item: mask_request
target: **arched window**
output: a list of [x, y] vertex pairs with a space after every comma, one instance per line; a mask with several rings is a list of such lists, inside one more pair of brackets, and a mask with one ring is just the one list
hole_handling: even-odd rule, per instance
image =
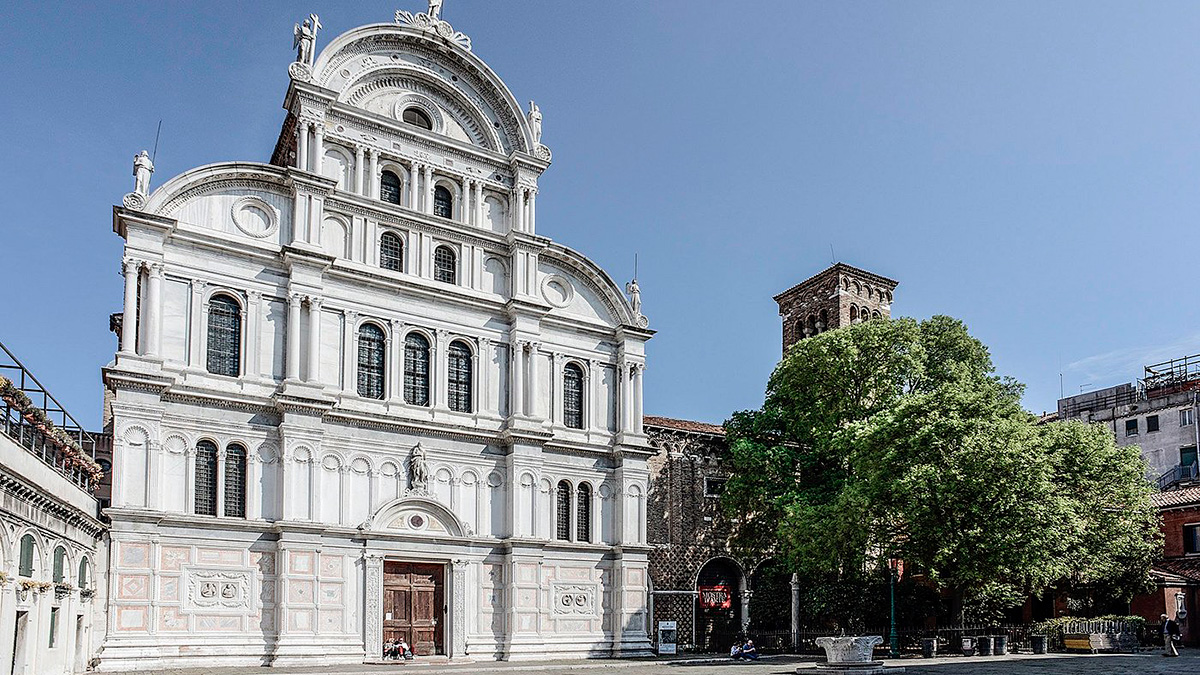
[[824, 332], [830, 329], [828, 319], [828, 315], [826, 310], [822, 309], [820, 312], [820, 316], [818, 324], [818, 332]]
[[207, 369], [209, 373], [235, 377], [240, 374], [240, 306], [231, 296], [220, 294], [212, 297], [209, 302], [207, 349]]
[[434, 258], [434, 276], [437, 281], [453, 284], [456, 284], [456, 256], [453, 250], [448, 246], [438, 246], [435, 251]]
[[564, 417], [564, 423], [568, 428], [582, 429], [584, 425], [583, 404], [584, 400], [583, 391], [583, 371], [576, 363], [568, 363], [564, 369], [563, 383], [564, 399], [563, 413]]
[[217, 448], [215, 444], [206, 440], [201, 440], [196, 446], [194, 488], [195, 501], [194, 510], [196, 514], [213, 516], [217, 515], [216, 509], [217, 469]]
[[859, 314], [857, 306], [851, 304], [849, 315], [851, 323], [857, 323], [859, 318]]
[[246, 518], [246, 476], [247, 450], [241, 444], [232, 444], [227, 447], [224, 462], [224, 516], [229, 517]]
[[371, 323], [366, 323], [359, 328], [358, 351], [357, 390], [360, 396], [382, 400], [385, 392], [385, 353], [386, 349], [384, 331], [378, 326]]
[[590, 486], [585, 483], [581, 483], [577, 488], [577, 497], [576, 540], [583, 542], [591, 542], [591, 508], [592, 494]]
[[423, 111], [415, 107], [411, 107], [404, 110], [402, 114], [402, 118], [403, 122], [410, 124], [429, 130], [433, 130], [433, 125], [429, 116]]
[[453, 217], [453, 195], [449, 189], [440, 185], [434, 189], [434, 215], [448, 219]]
[[396, 234], [392, 232], [385, 232], [380, 239], [380, 265], [383, 269], [400, 272], [403, 272], [403, 243], [400, 237]]
[[25, 534], [20, 541], [20, 553], [18, 574], [23, 577], [32, 577], [34, 570], [35, 543], [32, 534]]
[[564, 541], [570, 541], [570, 523], [571, 503], [572, 490], [570, 484], [565, 480], [558, 482], [556, 493], [556, 539]]
[[462, 412], [472, 412], [472, 355], [468, 346], [459, 340], [451, 343], [448, 349], [448, 404], [451, 410]]
[[405, 402], [411, 405], [428, 406], [430, 402], [429, 389], [430, 373], [429, 375], [430, 347], [428, 340], [420, 334], [410, 333], [405, 341], [405, 355], [404, 394]]
[[78, 571], [78, 587], [81, 589], [87, 589], [90, 581], [89, 578], [88, 559], [85, 557], [80, 560]]
[[53, 583], [63, 583], [65, 579], [66, 549], [60, 546], [55, 549], [53, 559]]
[[380, 200], [384, 202], [400, 205], [402, 192], [401, 185], [401, 180], [397, 174], [391, 171], [384, 170], [380, 176]]
[[871, 318], [874, 319], [878, 319], [883, 318], [881, 314], [878, 310], [874, 310], [872, 313]]

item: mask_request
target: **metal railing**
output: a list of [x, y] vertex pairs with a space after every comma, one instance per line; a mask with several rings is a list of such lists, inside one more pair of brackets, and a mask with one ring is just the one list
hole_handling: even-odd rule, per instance
[[[1155, 644], [1159, 627], [1153, 624], [1133, 624], [1117, 621], [1081, 620], [1060, 625], [1046, 631], [1037, 630], [1036, 624], [967, 624], [956, 626], [935, 628], [913, 627], [898, 627], [897, 632], [901, 653], [921, 654], [923, 639], [937, 638], [939, 652], [947, 654], [960, 653], [963, 639], [985, 636], [1007, 636], [1007, 648], [1011, 651], [1032, 651], [1031, 636], [1046, 635], [1048, 649], [1061, 652], [1064, 648], [1064, 635], [1073, 633], [1132, 634], [1144, 648]], [[752, 627], [745, 637], [753, 640], [762, 653], [825, 654], [816, 643], [817, 638], [843, 634], [836, 631], [806, 628], [794, 633], [786, 629], [757, 630]], [[878, 648], [887, 651], [888, 626], [878, 626], [853, 631], [849, 634], [882, 636], [886, 641]]]
[[1187, 465], [1179, 465], [1173, 467], [1161, 475], [1157, 480], [1157, 486], [1160, 491], [1165, 491], [1178, 486], [1181, 484], [1196, 481], [1200, 476], [1200, 461]]
[[[0, 398], [0, 431], [90, 494], [96, 488], [89, 474], [72, 465], [69, 457], [58, 443], [39, 427], [27, 412], [17, 409], [10, 402]], [[27, 396], [35, 407], [40, 408], [45, 418], [76, 441], [84, 452], [95, 460], [96, 440], [78, 423], [4, 344], [0, 342], [0, 374], [10, 381]]]

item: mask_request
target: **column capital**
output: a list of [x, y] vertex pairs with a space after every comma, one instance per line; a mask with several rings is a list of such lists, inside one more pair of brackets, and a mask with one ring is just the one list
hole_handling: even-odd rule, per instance
[[251, 302], [257, 302], [261, 300], [262, 295], [261, 291], [254, 289], [250, 289], [246, 291], [247, 297]]
[[300, 306], [303, 301], [305, 296], [303, 294], [296, 292], [291, 292], [288, 294], [289, 304], [296, 307]]
[[307, 296], [307, 300], [311, 311], [315, 311], [320, 309], [323, 301], [320, 297], [314, 296]]
[[147, 263], [150, 275], [162, 279], [165, 275], [165, 264], [161, 262], [154, 262], [152, 263]]
[[343, 315], [348, 325], [357, 322], [359, 317], [359, 313], [352, 309], [343, 309]]
[[190, 282], [191, 288], [193, 292], [199, 294], [203, 293], [209, 283], [205, 280], [201, 279], [191, 279]]

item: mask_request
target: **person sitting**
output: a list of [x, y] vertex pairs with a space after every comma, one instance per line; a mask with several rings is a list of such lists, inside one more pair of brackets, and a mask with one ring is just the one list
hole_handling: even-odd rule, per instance
[[396, 660], [398, 657], [398, 651], [396, 642], [394, 638], [388, 638], [383, 647], [383, 656], [385, 660]]
[[402, 638], [397, 645], [398, 654], [406, 660], [412, 660], [414, 656], [413, 652], [407, 642]]
[[730, 657], [734, 660], [740, 660], [742, 657], [742, 649], [740, 645], [734, 644], [730, 650]]
[[741, 657], [748, 660], [756, 660], [759, 658], [759, 654], [752, 640], [748, 639], [745, 644], [741, 648]]

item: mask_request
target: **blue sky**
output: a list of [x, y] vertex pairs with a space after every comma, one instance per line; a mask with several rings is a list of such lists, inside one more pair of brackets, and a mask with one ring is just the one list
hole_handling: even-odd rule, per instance
[[[1028, 384], [1026, 407], [1052, 410], [1063, 378], [1066, 393], [1134, 379], [1146, 362], [1200, 350], [1200, 306], [1194, 299], [1200, 172], [1199, 134], [1200, 4], [1085, 2], [599, 2], [447, 0], [443, 13], [522, 100], [536, 99], [545, 115], [543, 139], [556, 154], [539, 190], [538, 231], [586, 253], [624, 283], [639, 253], [644, 308], [658, 334], [651, 342], [645, 394], [648, 413], [714, 421], [760, 403], [766, 379], [781, 353], [775, 294], [837, 259], [898, 279], [894, 314], [918, 317], [941, 313], [959, 317], [990, 346], [999, 370]], [[0, 250], [5, 288], [0, 337], [86, 425], [99, 425], [102, 368], [116, 350], [106, 316], [121, 309], [120, 239], [111, 232], [111, 206], [132, 188], [131, 161], [164, 120], [154, 185], [193, 166], [224, 160], [267, 161], [280, 128], [294, 22], [315, 10], [325, 26], [317, 48], [338, 33], [363, 23], [390, 21], [395, 9], [424, 10], [419, 0], [400, 3], [10, 3], [0, 30], [1, 113], [8, 160], [0, 164], [4, 212]]]

